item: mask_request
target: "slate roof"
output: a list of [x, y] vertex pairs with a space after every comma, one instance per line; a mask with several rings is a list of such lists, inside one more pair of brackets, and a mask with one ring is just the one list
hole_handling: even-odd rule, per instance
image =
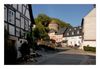
[[78, 36], [82, 35], [82, 27], [80, 26], [76, 27], [67, 28], [67, 29], [64, 33], [64, 37], [69, 37], [74, 36]]
[[59, 28], [58, 32], [55, 34], [58, 35], [63, 34], [67, 28], [65, 27], [63, 28]]
[[51, 33], [56, 32], [56, 31], [52, 29], [48, 32]]

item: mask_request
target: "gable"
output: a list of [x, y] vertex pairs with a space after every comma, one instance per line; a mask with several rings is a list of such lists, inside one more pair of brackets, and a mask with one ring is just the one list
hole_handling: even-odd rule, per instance
[[96, 17], [96, 8], [92, 9], [84, 18], [85, 20], [85, 18]]

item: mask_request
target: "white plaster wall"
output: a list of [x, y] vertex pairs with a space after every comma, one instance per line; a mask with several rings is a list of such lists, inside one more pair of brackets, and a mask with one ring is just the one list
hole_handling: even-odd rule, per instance
[[78, 48], [84, 50], [84, 48], [82, 47], [89, 45], [91, 47], [96, 47], [96, 41], [83, 41], [82, 45], [80, 45], [82, 46]]
[[25, 14], [27, 18], [29, 18], [30, 20], [29, 10], [27, 9]]
[[63, 35], [56, 35], [56, 42], [62, 42], [63, 38]]
[[89, 14], [85, 16], [84, 19], [83, 29], [84, 35], [83, 34], [84, 40], [96, 40], [96, 9], [94, 8], [93, 10], [88, 13]]
[[88, 45], [92, 47], [96, 47], [96, 41], [83, 41], [82, 46], [87, 46]]
[[18, 5], [18, 9], [22, 14], [22, 4], [20, 4]]
[[13, 4], [13, 6], [16, 10], [17, 8], [17, 4]]
[[16, 11], [16, 18], [20, 19], [20, 13]]
[[73, 46], [76, 44], [79, 45], [81, 45], [82, 41], [82, 37], [81, 39], [82, 36], [75, 36], [71, 37], [66, 37], [65, 39], [69, 41], [67, 43], [69, 47], [70, 45]]
[[[84, 17], [83, 30], [84, 33], [83, 38], [82, 48], [80, 49], [83, 49], [83, 46], [87, 46], [88, 45], [94, 47], [96, 47], [96, 40], [95, 42], [96, 38], [96, 8], [93, 9]], [[86, 40], [88, 41], [85, 41]]]

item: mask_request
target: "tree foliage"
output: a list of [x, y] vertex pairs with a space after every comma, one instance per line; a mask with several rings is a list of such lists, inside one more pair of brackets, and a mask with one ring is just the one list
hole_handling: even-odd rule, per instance
[[44, 14], [39, 14], [37, 18], [35, 18], [35, 20], [36, 24], [40, 22], [43, 24], [41, 25], [47, 26], [48, 24], [51, 20], [52, 19], [48, 16]]
[[44, 39], [49, 38], [49, 37], [44, 26], [45, 25], [40, 24], [42, 23], [40, 22], [36, 24], [36, 28], [34, 29], [33, 30], [33, 34], [36, 38], [40, 39]]
[[49, 30], [48, 25], [53, 19], [57, 24], [58, 22], [59, 27], [67, 27], [72, 26], [70, 24], [63, 21], [59, 19], [50, 17], [44, 14], [40, 14], [36, 17], [38, 18], [35, 18], [36, 27], [37, 28], [33, 29], [33, 33], [35, 37], [41, 39], [39, 38], [45, 39], [49, 39], [48, 32]]

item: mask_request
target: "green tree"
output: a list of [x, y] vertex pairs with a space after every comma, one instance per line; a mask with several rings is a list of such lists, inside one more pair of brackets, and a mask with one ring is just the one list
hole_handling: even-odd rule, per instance
[[41, 25], [47, 26], [48, 24], [51, 20], [52, 19], [48, 16], [44, 14], [39, 14], [37, 18], [35, 18], [35, 22], [37, 23], [41, 22], [43, 24]]
[[70, 24], [63, 21], [59, 19], [50, 17], [44, 14], [40, 14], [36, 17], [38, 18], [35, 18], [36, 27], [37, 28], [33, 29], [33, 34], [36, 38], [41, 39], [41, 38], [44, 39], [49, 39], [48, 33], [49, 31], [48, 25], [52, 20], [56, 20], [54, 21], [59, 24], [59, 27], [70, 27], [71, 25]]
[[48, 38], [48, 35], [45, 29], [45, 27], [40, 23], [42, 22], [40, 22], [36, 24], [36, 27], [33, 31], [33, 35], [38, 39], [44, 39]]

